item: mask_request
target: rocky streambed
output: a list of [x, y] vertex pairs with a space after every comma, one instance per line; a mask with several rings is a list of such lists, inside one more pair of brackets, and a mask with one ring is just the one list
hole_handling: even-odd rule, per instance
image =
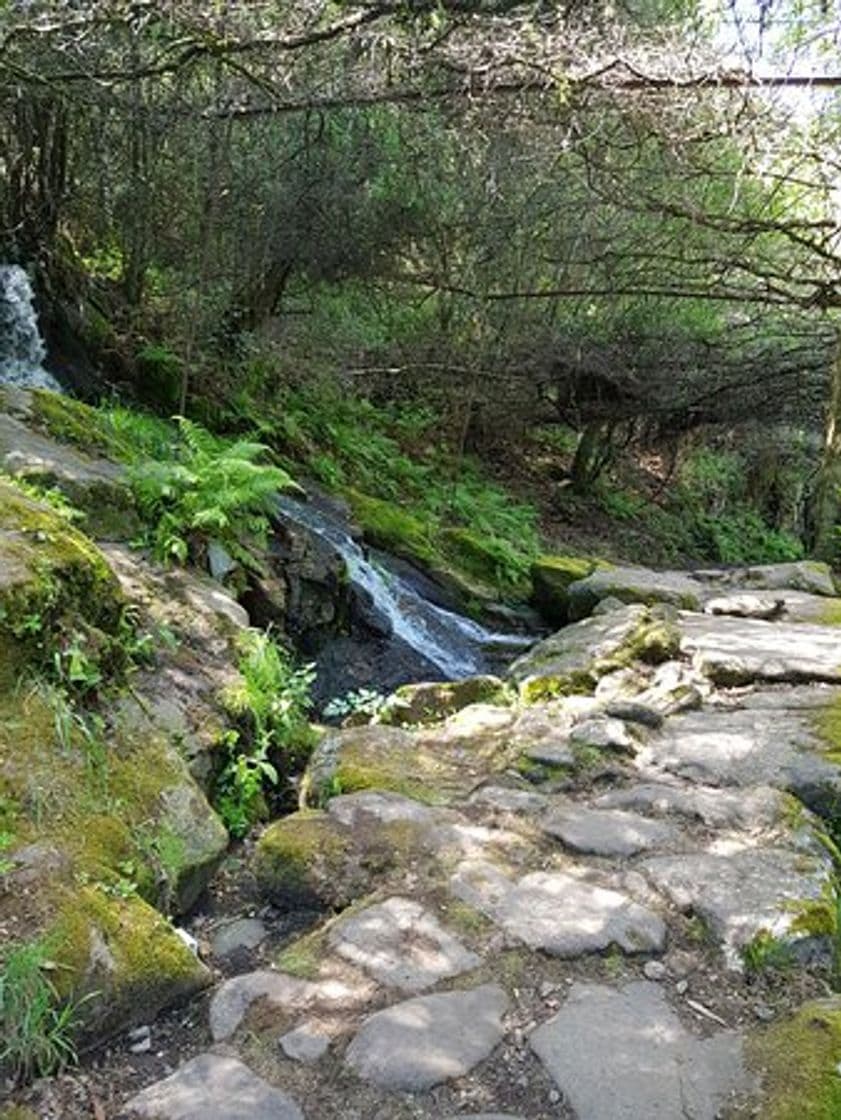
[[[61, 990], [97, 993], [84, 1006], [83, 1065], [12, 1093], [4, 1117], [319, 1120], [503, 1120], [609, 1120], [830, 1117], [841, 1114], [841, 1004], [835, 994], [839, 938], [837, 847], [841, 769], [841, 608], [828, 570], [808, 563], [692, 575], [606, 568], [556, 585], [555, 611], [569, 623], [524, 653], [500, 676], [404, 688], [374, 723], [325, 731], [303, 777], [300, 808], [233, 850], [204, 793], [215, 743], [227, 717], [218, 697], [235, 674], [232, 642], [249, 618], [219, 584], [195, 575], [161, 571], [106, 532], [95, 543], [4, 482], [0, 498], [0, 601], [4, 606], [0, 739], [3, 806], [15, 837], [0, 890], [0, 927], [6, 940], [48, 935]], [[90, 761], [74, 738], [57, 750], [49, 704], [15, 686], [29, 637], [25, 619], [76, 617], [92, 641], [107, 641], [129, 603], [141, 627], [168, 636], [108, 712], [108, 782], [91, 785]], [[121, 486], [100, 463], [81, 457], [95, 477], [100, 513]]]

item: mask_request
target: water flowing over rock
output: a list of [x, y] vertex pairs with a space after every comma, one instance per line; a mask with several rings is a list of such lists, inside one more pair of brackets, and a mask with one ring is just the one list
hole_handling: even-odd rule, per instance
[[26, 272], [18, 265], [0, 265], [0, 382], [30, 388], [44, 388], [61, 392], [61, 387], [57, 380], [43, 368], [46, 350], [39, 331], [33, 301], [33, 292]]

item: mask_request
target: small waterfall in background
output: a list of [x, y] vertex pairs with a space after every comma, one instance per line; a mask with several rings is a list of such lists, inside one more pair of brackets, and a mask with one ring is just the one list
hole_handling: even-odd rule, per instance
[[46, 351], [38, 326], [33, 293], [28, 277], [24, 269], [16, 265], [0, 265], [0, 382], [26, 388], [43, 388], [61, 392], [61, 385], [42, 365]]
[[346, 525], [336, 516], [320, 508], [283, 496], [277, 500], [281, 515], [328, 542], [345, 561], [349, 580], [354, 590], [369, 598], [375, 607], [388, 621], [392, 634], [437, 669], [443, 678], [453, 680], [493, 671], [533, 644], [534, 636], [493, 631], [466, 617], [432, 603], [405, 579], [374, 561], [351, 535]]

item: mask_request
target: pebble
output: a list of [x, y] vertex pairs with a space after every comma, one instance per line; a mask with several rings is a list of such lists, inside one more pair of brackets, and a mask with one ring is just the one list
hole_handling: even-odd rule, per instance
[[539, 993], [541, 998], [545, 999], [554, 994], [558, 989], [558, 985], [547, 981], [545, 981], [540, 984]]
[[774, 1010], [766, 1004], [758, 1003], [753, 1008], [756, 1018], [763, 1022], [770, 1022], [775, 1016]]
[[665, 965], [661, 961], [651, 960], [646, 962], [643, 968], [643, 972], [646, 978], [653, 981], [662, 981], [667, 977], [668, 971]]
[[132, 1054], [142, 1054], [150, 1052], [152, 1048], [152, 1043], [151, 1036], [148, 1036], [130, 1045], [129, 1049]]
[[135, 1043], [151, 1036], [151, 1029], [149, 1025], [144, 1024], [137, 1027], [128, 1032], [128, 1037], [130, 1042]]
[[679, 995], [684, 995], [688, 991], [689, 983], [685, 980], [680, 980], [675, 986], [676, 990]]

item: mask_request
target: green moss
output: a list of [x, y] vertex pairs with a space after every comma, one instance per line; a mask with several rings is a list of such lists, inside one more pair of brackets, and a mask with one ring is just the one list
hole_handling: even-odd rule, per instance
[[577, 670], [559, 675], [535, 676], [526, 679], [520, 687], [520, 698], [526, 704], [533, 704], [570, 695], [589, 695], [593, 693], [597, 682], [597, 677], [587, 670]]
[[255, 859], [255, 874], [262, 890], [270, 897], [303, 904], [321, 904], [323, 891], [319, 884], [322, 880], [328, 884], [341, 870], [349, 844], [348, 839], [334, 820], [319, 810], [305, 810], [276, 822], [265, 831], [258, 842]]
[[573, 583], [585, 578], [598, 568], [606, 568], [611, 566], [606, 562], [596, 558], [554, 554], [539, 557], [532, 566], [531, 575], [533, 590], [533, 604], [550, 623], [561, 626], [568, 622], [568, 590]]
[[38, 1120], [37, 1114], [24, 1106], [10, 1105], [4, 1107], [0, 1107], [0, 1120]]
[[33, 392], [32, 403], [34, 419], [56, 440], [74, 445], [85, 452], [119, 458], [125, 457], [125, 449], [111, 428], [104, 414], [94, 408], [68, 396], [40, 389]]
[[325, 954], [324, 936], [322, 931], [316, 931], [298, 939], [280, 951], [275, 958], [275, 963], [278, 969], [288, 974], [301, 979], [314, 980], [318, 978], [320, 967]]
[[837, 627], [841, 625], [841, 599], [827, 599], [825, 605], [823, 605], [817, 621], [821, 625]]
[[396, 555], [428, 565], [435, 564], [441, 557], [432, 540], [432, 526], [408, 513], [396, 504], [349, 489], [345, 495], [349, 501], [354, 517], [358, 522], [367, 540], [375, 546], [392, 552]]
[[168, 923], [156, 910], [139, 898], [115, 898], [92, 886], [62, 890], [56, 898], [58, 915], [47, 935], [50, 944], [54, 945], [60, 967], [56, 973], [56, 982], [60, 995], [77, 997], [90, 992], [99, 994], [83, 1005], [86, 1029], [89, 1034], [106, 1032], [115, 1025], [149, 1020], [163, 1007], [198, 990], [209, 982], [210, 975]]
[[840, 695], [815, 715], [813, 723], [814, 729], [825, 748], [824, 758], [841, 766], [841, 695]]
[[841, 1057], [841, 1002], [836, 998], [806, 1005], [790, 1019], [772, 1026], [748, 1041], [747, 1050], [749, 1065], [762, 1074], [764, 1103], [762, 1113], [763, 1120], [837, 1120], [841, 1113], [841, 1080], [836, 1069]]

